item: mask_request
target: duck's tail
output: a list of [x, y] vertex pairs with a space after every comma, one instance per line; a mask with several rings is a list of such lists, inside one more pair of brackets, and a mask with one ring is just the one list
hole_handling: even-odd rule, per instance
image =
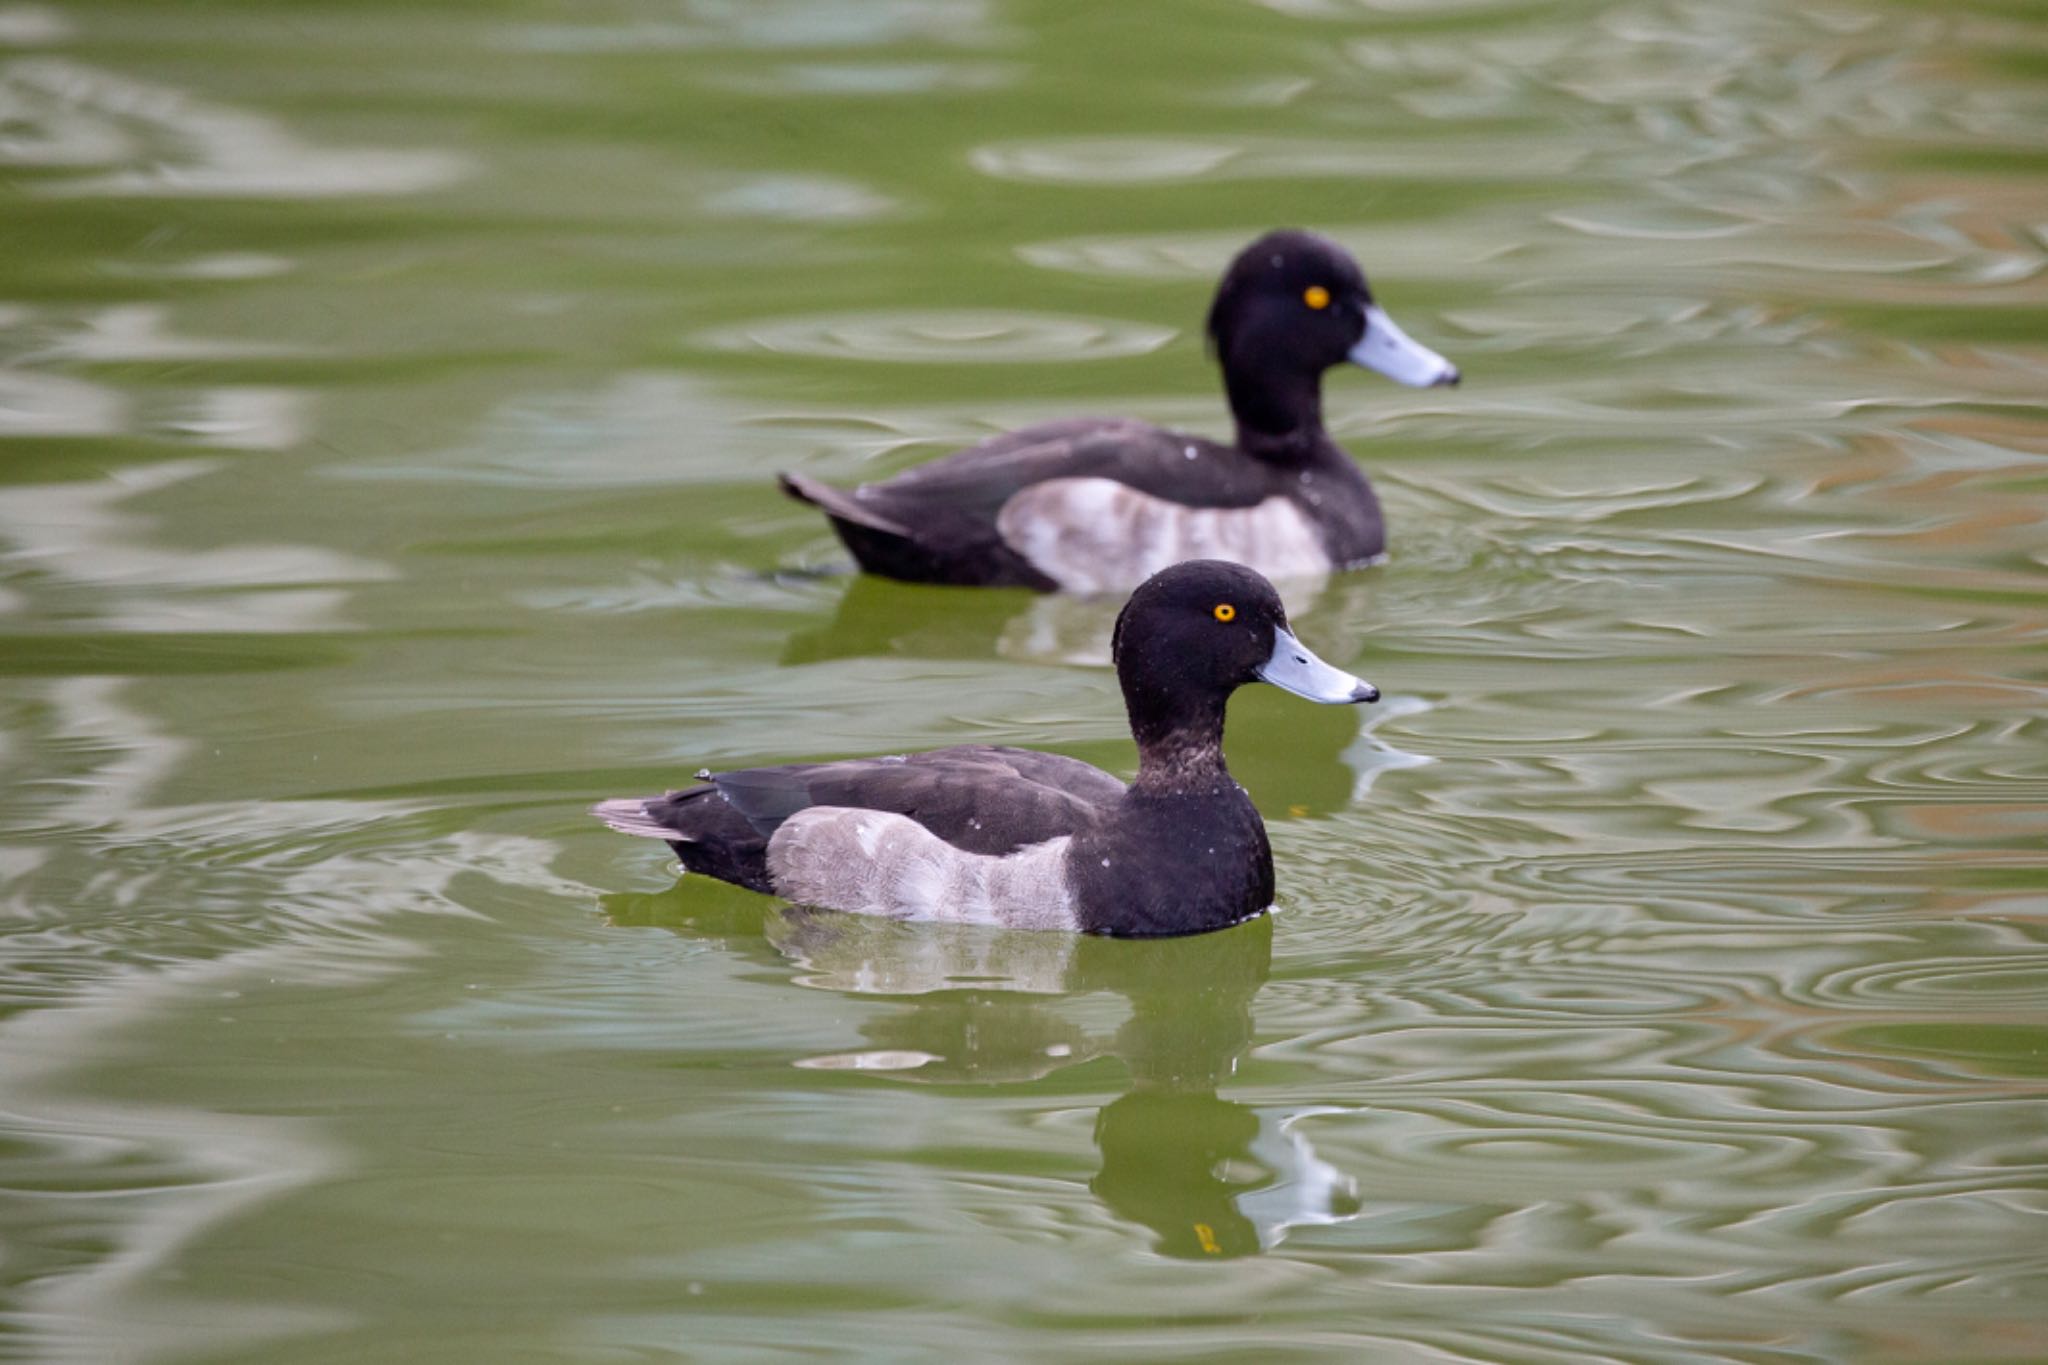
[[599, 801], [588, 812], [619, 833], [671, 842], [690, 841], [692, 836], [674, 827], [660, 823], [648, 809], [649, 801], [662, 798], [617, 798]]
[[766, 864], [766, 841], [737, 807], [718, 797], [718, 787], [709, 783], [657, 796], [603, 800], [591, 807], [589, 812], [618, 833], [667, 842], [685, 869], [762, 892], [773, 892]]
[[779, 485], [787, 495], [795, 499], [818, 507], [834, 520], [889, 535], [908, 538], [913, 534], [909, 529], [860, 501], [854, 493], [828, 485], [795, 472], [783, 472], [778, 475]]

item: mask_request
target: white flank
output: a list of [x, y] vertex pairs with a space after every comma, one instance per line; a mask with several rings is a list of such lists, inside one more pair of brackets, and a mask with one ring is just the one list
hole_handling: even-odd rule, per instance
[[1244, 564], [1276, 579], [1327, 575], [1333, 566], [1320, 534], [1296, 503], [1277, 495], [1249, 508], [1193, 508], [1156, 497], [1107, 478], [1052, 479], [1023, 489], [1003, 506], [996, 521], [999, 533], [1014, 550], [1069, 592], [1093, 593], [1129, 590], [1165, 567], [1188, 559], [1209, 558]]
[[998, 925], [1016, 928], [1074, 931], [1080, 927], [1065, 870], [1066, 836], [1036, 844], [1006, 855], [976, 855], [953, 847], [907, 816], [855, 808], [820, 806], [800, 810], [777, 829], [766, 850], [770, 877], [778, 895], [800, 904], [900, 919]]

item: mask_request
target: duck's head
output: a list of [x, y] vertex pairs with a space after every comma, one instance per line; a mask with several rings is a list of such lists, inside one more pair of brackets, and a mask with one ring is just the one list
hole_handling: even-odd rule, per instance
[[1318, 703], [1341, 704], [1377, 701], [1380, 692], [1371, 684], [1323, 662], [1291, 633], [1280, 597], [1269, 581], [1249, 567], [1217, 560], [1191, 560], [1167, 567], [1141, 584], [1123, 608], [1113, 633], [1112, 652], [1134, 724], [1142, 743], [1147, 722], [1173, 723], [1173, 718], [1206, 714], [1213, 705], [1219, 725], [1222, 702], [1241, 685], [1262, 680]]
[[1423, 387], [1459, 384], [1460, 371], [1442, 356], [1408, 337], [1374, 301], [1360, 265], [1340, 246], [1315, 234], [1292, 229], [1269, 232], [1242, 250], [1224, 274], [1208, 316], [1207, 331], [1227, 377], [1268, 375], [1276, 386], [1295, 376], [1315, 380], [1326, 370], [1345, 361], [1370, 368], [1404, 385]]

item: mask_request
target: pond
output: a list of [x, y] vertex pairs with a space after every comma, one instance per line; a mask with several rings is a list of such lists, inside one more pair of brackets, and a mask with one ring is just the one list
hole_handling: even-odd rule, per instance
[[[1629, 1362], [2048, 1360], [2048, 12], [2020, 0], [1449, 0], [594, 0], [0, 2], [0, 1237], [0, 1355], [126, 1362], [1011, 1360]], [[858, 579], [819, 516], [776, 493], [777, 469], [855, 483], [1034, 419], [1104, 412], [1228, 434], [1200, 324], [1218, 269], [1259, 230], [1298, 223], [1356, 250], [1390, 313], [1465, 370], [1460, 389], [1403, 390], [1360, 370], [1331, 375], [1326, 410], [1388, 507], [1389, 562], [1293, 594], [1301, 638], [1387, 695], [1359, 712], [1248, 689], [1232, 704], [1229, 759], [1267, 818], [1280, 881], [1276, 915], [1187, 941], [1128, 942], [854, 921], [683, 878], [660, 846], [606, 832], [584, 807], [717, 768], [985, 741], [1046, 747], [1128, 774], [1134, 759], [1105, 645], [1117, 602]]]

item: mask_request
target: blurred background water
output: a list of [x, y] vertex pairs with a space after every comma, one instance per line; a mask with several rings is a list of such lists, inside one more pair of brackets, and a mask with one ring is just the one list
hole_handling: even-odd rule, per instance
[[[1118, 0], [195, 0], [0, 4], [0, 1354], [49, 1361], [1262, 1360], [1749, 1362], [2048, 1360], [2048, 591], [2048, 12], [2031, 0]], [[1132, 766], [1104, 641], [1115, 605], [854, 581], [816, 514], [775, 494], [773, 469], [869, 478], [1032, 418], [1093, 411], [1227, 430], [1198, 327], [1216, 271], [1243, 240], [1278, 223], [1319, 227], [1358, 251], [1390, 312], [1466, 369], [1456, 392], [1333, 375], [1329, 413], [1389, 504], [1393, 560], [1298, 600], [1300, 634], [1389, 693], [1364, 718], [1247, 692], [1233, 705], [1230, 758], [1269, 819], [1281, 884], [1277, 917], [1195, 941], [1126, 944], [863, 924], [673, 877], [663, 850], [602, 831], [581, 808], [713, 767], [992, 740]]]

